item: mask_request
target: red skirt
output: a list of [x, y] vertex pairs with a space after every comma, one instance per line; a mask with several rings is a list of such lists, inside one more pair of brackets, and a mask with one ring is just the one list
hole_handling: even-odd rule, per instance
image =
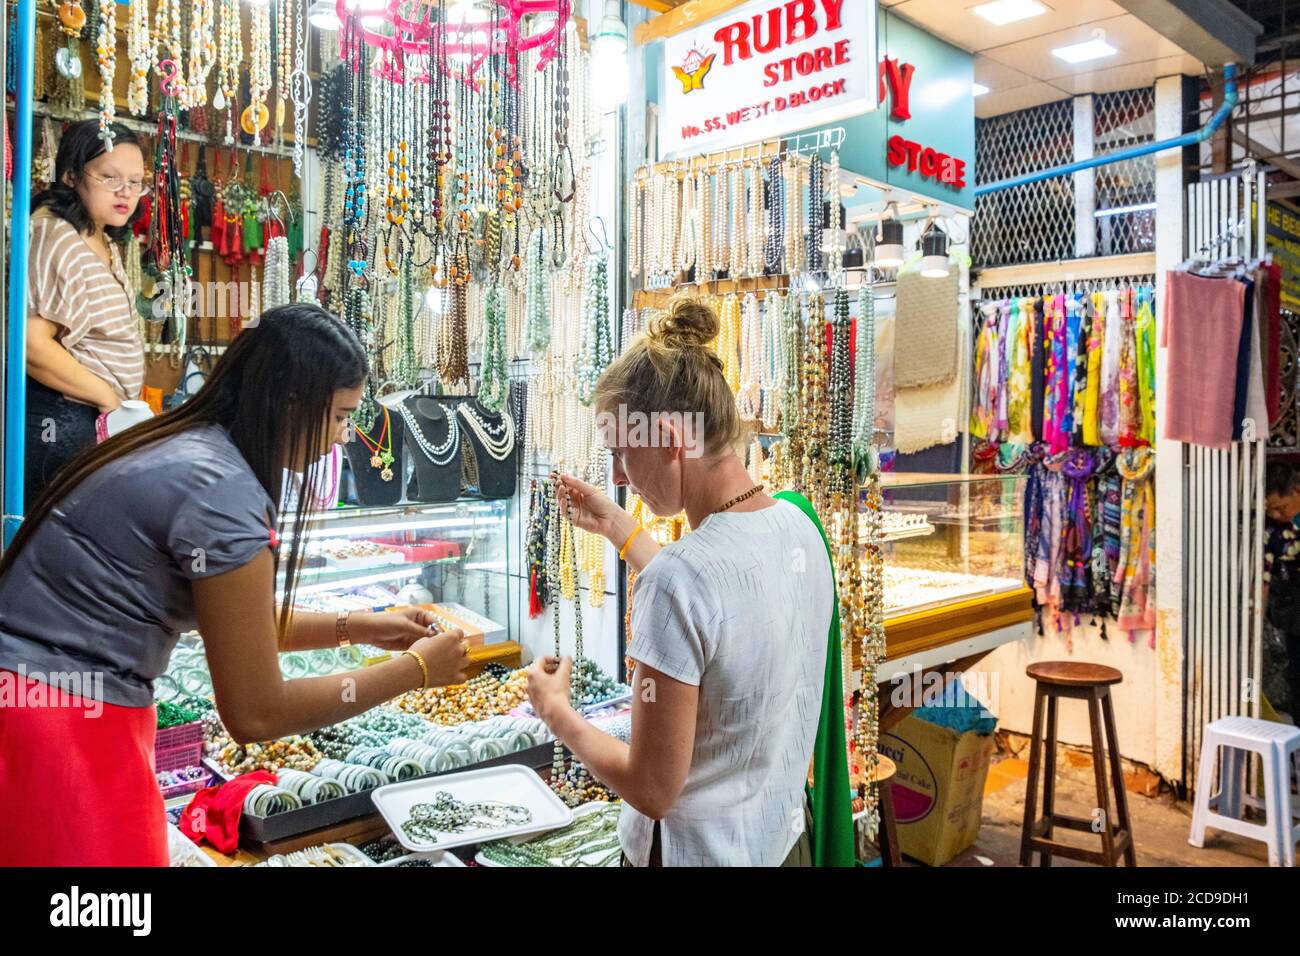
[[154, 773], [155, 707], [124, 707], [86, 700], [11, 671], [0, 669], [0, 866], [168, 866], [169, 856], [164, 807]]

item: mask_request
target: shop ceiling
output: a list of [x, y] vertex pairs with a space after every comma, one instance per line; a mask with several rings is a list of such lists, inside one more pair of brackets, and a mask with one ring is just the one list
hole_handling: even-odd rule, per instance
[[[1039, 0], [1046, 12], [998, 27], [971, 11], [987, 0], [878, 0], [881, 4], [931, 33], [975, 55], [975, 81], [989, 90], [976, 99], [976, 115], [984, 118], [1082, 94], [1114, 91], [1152, 85], [1158, 77], [1176, 74], [1198, 75], [1225, 62], [1252, 63], [1261, 27], [1228, 0]], [[661, 13], [673, 11], [672, 19], [699, 22], [738, 4], [739, 0], [632, 0], [639, 5]], [[1073, 65], [1053, 55], [1053, 50], [1091, 39], [1099, 29], [1117, 52], [1105, 58]]]

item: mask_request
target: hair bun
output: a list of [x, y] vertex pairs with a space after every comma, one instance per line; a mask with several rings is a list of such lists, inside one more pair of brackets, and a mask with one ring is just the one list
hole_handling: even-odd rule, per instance
[[705, 347], [718, 336], [720, 325], [716, 312], [702, 300], [691, 296], [677, 296], [670, 303], [667, 313], [650, 324], [647, 334], [651, 340], [665, 348], [682, 350]]

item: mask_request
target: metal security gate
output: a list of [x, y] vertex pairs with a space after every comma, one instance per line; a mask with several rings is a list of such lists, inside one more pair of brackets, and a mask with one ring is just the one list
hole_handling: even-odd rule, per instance
[[[1204, 726], [1225, 715], [1259, 716], [1262, 667], [1264, 504], [1264, 465], [1268, 423], [1245, 422], [1242, 440], [1223, 450], [1183, 445], [1184, 487], [1183, 638], [1184, 642], [1183, 779], [1190, 786], [1196, 777]], [[1236, 257], [1246, 259], [1261, 256], [1264, 248], [1265, 176], [1250, 166], [1246, 170], [1187, 186], [1187, 252], [1217, 260]]]

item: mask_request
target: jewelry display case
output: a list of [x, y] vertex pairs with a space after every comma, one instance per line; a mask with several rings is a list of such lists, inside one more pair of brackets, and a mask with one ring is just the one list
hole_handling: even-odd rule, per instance
[[897, 669], [977, 654], [1028, 634], [1033, 614], [1031, 593], [1024, 583], [1023, 475], [952, 475], [890, 472], [882, 476], [883, 507], [882, 541], [885, 563], [886, 660]]

